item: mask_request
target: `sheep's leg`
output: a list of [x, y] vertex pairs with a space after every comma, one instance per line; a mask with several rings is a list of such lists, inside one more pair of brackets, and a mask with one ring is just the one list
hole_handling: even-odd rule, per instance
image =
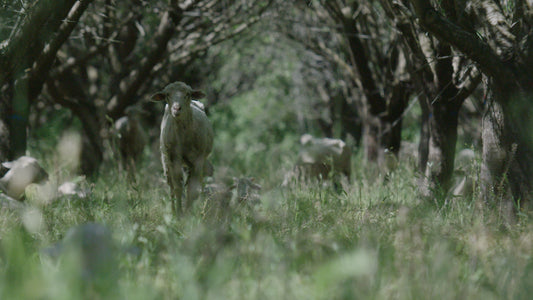
[[129, 181], [134, 184], [136, 183], [136, 164], [134, 158], [130, 157], [131, 158], [128, 158], [126, 163], [127, 167], [127, 175], [128, 181]]
[[164, 172], [168, 184], [170, 188], [170, 193], [172, 204], [172, 209], [176, 215], [181, 213], [181, 202], [183, 187], [183, 176], [182, 165], [176, 161], [171, 161], [170, 156], [169, 158], [168, 152], [163, 152], [162, 156], [162, 160]]
[[175, 164], [171, 171], [171, 179], [172, 183], [168, 182], [171, 187], [171, 193], [173, 196], [173, 209], [176, 214], [180, 214], [182, 211], [182, 205], [181, 200], [182, 202], [183, 182], [183, 172], [181, 164]]
[[202, 182], [204, 169], [205, 160], [201, 159], [203, 160], [198, 160], [191, 165], [189, 175], [187, 179], [187, 192], [186, 205], [186, 209], [188, 209], [192, 206], [192, 202], [199, 196], [201, 189]]
[[169, 183], [171, 191], [172, 199], [172, 208], [176, 214], [180, 214], [182, 212], [181, 205], [181, 197], [183, 190], [183, 173], [180, 166], [180, 168], [175, 168], [170, 180]]

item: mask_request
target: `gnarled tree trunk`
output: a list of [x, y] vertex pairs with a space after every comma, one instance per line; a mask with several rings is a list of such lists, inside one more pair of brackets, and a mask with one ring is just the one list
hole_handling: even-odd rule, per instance
[[515, 207], [530, 200], [533, 190], [533, 137], [531, 130], [533, 124], [530, 117], [533, 112], [532, 101], [533, 92], [516, 93], [505, 90], [493, 83], [491, 90], [492, 95], [489, 109], [483, 120], [483, 159], [481, 173], [481, 184], [482, 196], [485, 201], [490, 202], [494, 199], [498, 202], [504, 203], [509, 207]]
[[[533, 142], [530, 119], [533, 112], [533, 83], [533, 32], [530, 27], [533, 8], [530, 3], [523, 1], [516, 2], [514, 11], [506, 10], [491, 1], [480, 1], [472, 5], [477, 19], [472, 20], [489, 39], [481, 39], [480, 35], [461, 24], [443, 16], [435, 9], [430, 1], [422, 0], [411, 0], [420, 24], [440, 40], [452, 45], [477, 64], [482, 72], [489, 78], [488, 89], [493, 100], [490, 111], [484, 118], [483, 141], [483, 161], [481, 179], [483, 195], [485, 200], [490, 202], [501, 197], [508, 203], [522, 203], [531, 199], [533, 188]], [[513, 197], [506, 196], [510, 190]], [[509, 24], [514, 24], [512, 29]]]
[[51, 68], [58, 50], [70, 35], [81, 16], [92, 0], [85, 0], [51, 1], [47, 0], [37, 2], [29, 11], [22, 25], [13, 29], [13, 34], [8, 41], [4, 51], [0, 55], [0, 98], [3, 111], [0, 115], [0, 134], [7, 139], [0, 141], [0, 155], [3, 160], [17, 157], [25, 154], [26, 150], [28, 122], [30, 106], [39, 94]]

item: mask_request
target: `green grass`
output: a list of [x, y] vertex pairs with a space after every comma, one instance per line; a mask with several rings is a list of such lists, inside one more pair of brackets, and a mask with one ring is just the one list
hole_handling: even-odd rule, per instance
[[[287, 190], [279, 187], [282, 178], [271, 177], [269, 168], [256, 178], [263, 186], [260, 206], [254, 209], [234, 207], [226, 219], [217, 213], [217, 205], [204, 198], [198, 199], [192, 211], [179, 218], [171, 216], [167, 190], [159, 168], [145, 165], [140, 169], [139, 184], [128, 184], [124, 176], [117, 173], [111, 164], [92, 187], [93, 193], [88, 199], [64, 199], [44, 206], [30, 196], [28, 208], [18, 211], [4, 209], [0, 211], [0, 299], [7, 299], [234, 299], [526, 299], [533, 290], [532, 272], [533, 230], [527, 215], [523, 215], [517, 223], [506, 224], [496, 211], [484, 207], [469, 199], [459, 199], [445, 206], [438, 207], [432, 202], [418, 199], [414, 173], [403, 165], [385, 181], [371, 166], [354, 166], [355, 178], [345, 185], [345, 193], [336, 193], [331, 187], [305, 184]], [[90, 221], [98, 222], [108, 226], [121, 249], [135, 248], [138, 254], [119, 251], [119, 277], [110, 288], [86, 290], [77, 265], [64, 260], [56, 261], [43, 254], [42, 250], [61, 238], [70, 227]]]

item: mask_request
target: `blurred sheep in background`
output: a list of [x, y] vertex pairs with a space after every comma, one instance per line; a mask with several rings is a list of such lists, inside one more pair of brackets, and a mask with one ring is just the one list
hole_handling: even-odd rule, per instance
[[48, 179], [48, 173], [43, 169], [35, 158], [28, 156], [21, 156], [16, 160], [2, 163], [3, 167], [10, 169], [0, 180], [0, 189], [9, 197], [16, 200], [23, 201], [26, 188], [31, 184], [36, 183], [41, 183]]
[[282, 186], [287, 186], [293, 180], [303, 181], [316, 180], [322, 181], [331, 177], [336, 188], [339, 188], [339, 174], [345, 175], [349, 180], [351, 176], [351, 151], [344, 141], [339, 139], [325, 138], [315, 138], [308, 134], [303, 134], [300, 140], [302, 147], [297, 159], [297, 161], [293, 171], [286, 175]]
[[451, 195], [454, 197], [469, 197], [473, 195], [474, 191], [474, 179], [472, 174], [472, 170], [475, 159], [475, 154], [473, 150], [469, 149], [462, 149], [457, 155], [455, 159], [455, 183], [451, 190]]
[[60, 197], [70, 197], [74, 196], [79, 198], [82, 199], [87, 198], [91, 193], [90, 189], [87, 187], [82, 187], [81, 182], [85, 181], [85, 177], [80, 177], [73, 181], [67, 181], [58, 186], [57, 191], [57, 196]]
[[140, 116], [142, 112], [141, 108], [135, 106], [131, 106], [125, 109], [126, 115], [118, 119], [115, 123], [115, 129], [117, 141], [117, 145], [120, 155], [121, 165], [127, 172], [129, 179], [135, 181], [136, 163], [141, 156], [148, 140], [147, 135], [142, 125]]

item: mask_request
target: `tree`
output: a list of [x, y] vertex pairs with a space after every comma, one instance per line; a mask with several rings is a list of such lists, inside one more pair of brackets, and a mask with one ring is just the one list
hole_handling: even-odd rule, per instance
[[[44, 83], [46, 88], [42, 94], [39, 89], [29, 89], [34, 97], [41, 95], [48, 103], [57, 104], [70, 110], [80, 121], [82, 127], [83, 145], [81, 167], [84, 174], [92, 175], [97, 170], [104, 157], [104, 142], [109, 136], [109, 120], [113, 121], [122, 116], [126, 107], [140, 102], [151, 91], [157, 90], [169, 82], [177, 80], [188, 81], [186, 68], [213, 45], [242, 33], [258, 20], [271, 2], [267, 0], [257, 0], [253, 2], [200, 0], [182, 2], [174, 1], [125, 1], [97, 0], [94, 4], [79, 20], [79, 25], [72, 35], [78, 38], [66, 40], [60, 51], [56, 51], [50, 55], [50, 70], [38, 79]], [[19, 100], [17, 85], [11, 88], [16, 104], [23, 103]], [[21, 130], [27, 128], [27, 121], [18, 125]], [[20, 47], [13, 43], [13, 52]], [[23, 108], [27, 115], [29, 103]], [[198, 86], [202, 82], [191, 82], [192, 85]], [[2, 94], [9, 98], [9, 90]], [[3, 62], [13, 60], [7, 57]], [[25, 149], [22, 144], [16, 148]]]
[[[24, 154], [26, 149], [26, 134], [28, 122], [29, 108], [39, 94], [51, 68], [57, 52], [70, 35], [84, 12], [92, 1], [88, 0], [51, 1], [43, 0], [33, 4], [23, 3], [25, 7], [20, 7], [27, 12], [18, 16], [18, 20], [14, 25], [8, 39], [3, 41], [0, 56], [0, 99], [1, 103], [0, 124], [0, 160], [4, 161]], [[8, 4], [15, 6], [12, 2]]]
[[284, 31], [291, 39], [298, 41], [342, 71], [346, 77], [345, 81], [351, 95], [361, 95], [357, 102], [357, 116], [361, 118], [363, 147], [366, 160], [376, 162], [381, 159], [384, 150], [388, 149], [397, 154], [400, 148], [402, 115], [412, 91], [409, 75], [405, 68], [404, 54], [399, 47], [398, 38], [385, 18], [380, 17], [381, 9], [378, 4], [372, 1], [296, 1], [295, 4], [302, 12], [298, 19], [307, 28], [301, 29], [297, 26], [285, 26]]
[[[453, 172], [459, 117], [459, 111], [464, 101], [475, 89], [481, 81], [481, 75], [474, 66], [465, 58], [455, 53], [450, 45], [431, 37], [427, 38], [408, 16], [403, 13], [406, 9], [397, 2], [395, 6], [388, 1], [381, 1], [389, 17], [395, 21], [395, 26], [402, 34], [403, 46], [408, 56], [410, 71], [420, 92], [419, 101], [422, 110], [422, 114], [419, 162], [420, 170], [424, 175], [420, 183], [422, 194], [426, 196], [434, 196], [443, 192], [447, 192], [450, 187]], [[443, 5], [443, 9], [451, 19], [457, 19], [458, 11], [453, 7]]]
[[453, 46], [474, 62], [488, 79], [488, 99], [490, 112], [484, 117], [483, 140], [483, 161], [481, 174], [483, 198], [488, 201], [495, 195], [505, 198], [509, 190], [515, 200], [525, 201], [530, 199], [533, 186], [533, 145], [530, 133], [529, 117], [533, 111], [533, 85], [531, 81], [533, 73], [533, 32], [532, 28], [533, 8], [529, 1], [442, 1], [444, 8], [456, 7], [457, 19], [450, 18], [448, 14], [444, 15], [436, 9], [436, 5], [429, 1], [409, 0], [420, 25], [440, 40]]

